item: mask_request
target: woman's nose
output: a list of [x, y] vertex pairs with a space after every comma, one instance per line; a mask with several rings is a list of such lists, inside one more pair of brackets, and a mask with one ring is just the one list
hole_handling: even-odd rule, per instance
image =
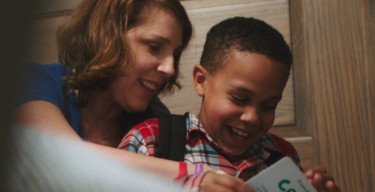
[[171, 77], [175, 74], [174, 63], [174, 57], [172, 56], [165, 58], [158, 67], [157, 69], [168, 77], [170, 78]]

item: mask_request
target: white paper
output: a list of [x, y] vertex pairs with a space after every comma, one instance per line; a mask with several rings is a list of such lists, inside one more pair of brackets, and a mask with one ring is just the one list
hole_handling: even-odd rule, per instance
[[246, 184], [252, 188], [256, 192], [316, 192], [312, 185], [308, 182], [304, 175], [298, 167], [293, 161], [290, 157], [285, 157], [280, 160], [247, 181]]

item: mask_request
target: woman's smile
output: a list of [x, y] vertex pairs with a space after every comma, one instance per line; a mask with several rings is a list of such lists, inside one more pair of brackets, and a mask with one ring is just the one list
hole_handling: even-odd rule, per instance
[[148, 90], [154, 93], [156, 93], [159, 89], [161, 85], [161, 83], [157, 83], [155, 82], [142, 79], [138, 82], [140, 82], [140, 84]]

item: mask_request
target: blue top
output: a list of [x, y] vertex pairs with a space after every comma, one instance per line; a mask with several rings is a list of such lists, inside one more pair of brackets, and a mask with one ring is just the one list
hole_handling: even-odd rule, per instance
[[22, 103], [35, 100], [40, 100], [47, 101], [57, 106], [63, 113], [65, 117], [71, 126], [81, 138], [84, 138], [80, 110], [77, 103], [77, 96], [73, 93], [65, 93], [63, 87], [63, 83], [62, 78], [64, 75], [68, 75], [72, 73], [72, 71], [69, 67], [59, 64], [49, 64], [45, 65], [39, 64], [30, 64], [25, 71], [25, 75], [26, 79], [25, 86], [20, 97]]
[[[78, 105], [78, 98], [74, 92], [66, 93], [63, 88], [63, 82], [62, 78], [63, 76], [72, 74], [71, 67], [56, 63], [54, 64], [28, 64], [25, 73], [26, 81], [20, 95], [19, 95], [21, 103], [37, 100], [41, 100], [49, 102], [57, 106], [63, 113], [70, 125], [81, 138], [85, 138], [83, 130], [80, 109]], [[150, 107], [145, 112], [139, 113], [129, 113], [125, 111], [120, 118], [120, 123], [124, 128], [124, 134], [128, 132], [128, 130], [136, 124], [148, 118], [154, 117], [159, 113], [170, 113], [167, 107], [157, 97], [150, 102]]]

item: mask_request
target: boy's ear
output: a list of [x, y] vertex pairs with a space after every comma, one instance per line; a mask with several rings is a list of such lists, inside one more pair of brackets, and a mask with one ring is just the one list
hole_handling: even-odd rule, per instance
[[194, 66], [193, 71], [193, 83], [196, 91], [199, 96], [204, 96], [206, 86], [206, 82], [208, 73], [208, 71], [200, 65], [198, 64]]

